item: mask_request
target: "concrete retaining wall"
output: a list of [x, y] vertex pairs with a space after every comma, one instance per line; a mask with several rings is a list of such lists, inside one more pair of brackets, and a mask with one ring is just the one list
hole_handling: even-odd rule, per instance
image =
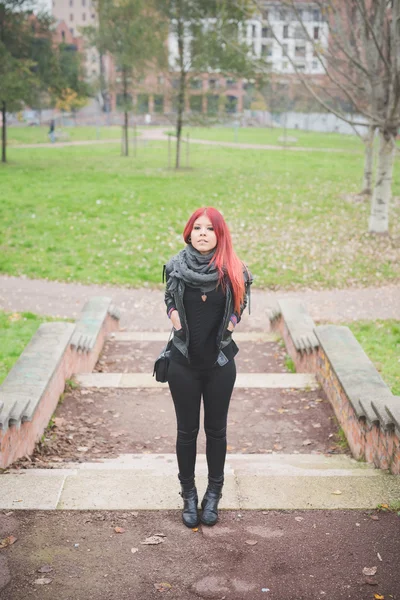
[[45, 430], [65, 388], [65, 382], [75, 374], [91, 371], [97, 361], [107, 335], [118, 328], [119, 314], [112, 306], [110, 298], [94, 298], [85, 305], [81, 317], [75, 324], [54, 322], [42, 324], [3, 383], [0, 387], [0, 468], [5, 468], [21, 457], [31, 453]]
[[[308, 321], [309, 333], [315, 335], [318, 340], [318, 347], [299, 347], [296, 329], [298, 325], [304, 336], [304, 323], [300, 323], [304, 315], [304, 306], [299, 311], [299, 303], [293, 302], [288, 306], [283, 300], [270, 313], [271, 328], [281, 335], [298, 372], [314, 373], [332, 405], [339, 423], [344, 431], [353, 456], [357, 459], [364, 460], [378, 468], [390, 470], [392, 474], [400, 474], [400, 398], [393, 395], [348, 329], [344, 327], [325, 326], [317, 327]], [[334, 352], [324, 347], [327, 336], [342, 336], [343, 344], [336, 356]], [[346, 353], [346, 342], [349, 347]]]

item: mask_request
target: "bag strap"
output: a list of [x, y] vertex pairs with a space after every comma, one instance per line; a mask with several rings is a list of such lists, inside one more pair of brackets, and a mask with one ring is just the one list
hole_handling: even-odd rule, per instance
[[166, 266], [164, 263], [163, 267], [162, 276], [162, 283], [166, 282], [165, 281]]

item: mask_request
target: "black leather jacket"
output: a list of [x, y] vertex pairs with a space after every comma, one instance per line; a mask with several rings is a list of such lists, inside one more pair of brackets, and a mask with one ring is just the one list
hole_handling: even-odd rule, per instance
[[[245, 295], [244, 300], [240, 307], [240, 312], [238, 313], [233, 310], [233, 293], [230, 285], [226, 285], [226, 297], [224, 315], [219, 328], [217, 336], [217, 346], [219, 350], [217, 361], [221, 367], [229, 361], [222, 350], [232, 341], [232, 332], [228, 330], [230, 319], [233, 314], [237, 317], [237, 322], [241, 321], [241, 316], [248, 303], [250, 313], [250, 287], [253, 281], [252, 273], [245, 267], [243, 269], [243, 275], [245, 283]], [[178, 312], [182, 327], [179, 331], [174, 329], [173, 343], [188, 360], [190, 362], [188, 349], [190, 335], [183, 301], [185, 286], [184, 281], [180, 280], [173, 294], [166, 289], [164, 297], [167, 311], [167, 314], [171, 308], [175, 308]], [[163, 274], [163, 282], [165, 272], [167, 284], [170, 274], [168, 266], [164, 265]]]

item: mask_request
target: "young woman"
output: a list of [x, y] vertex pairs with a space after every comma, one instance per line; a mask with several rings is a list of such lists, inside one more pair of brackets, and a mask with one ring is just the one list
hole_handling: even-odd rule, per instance
[[[185, 525], [192, 528], [199, 524], [214, 525], [218, 518], [218, 506], [224, 481], [224, 468], [226, 453], [226, 432], [228, 408], [236, 377], [235, 356], [239, 350], [232, 338], [232, 333], [246, 306], [252, 280], [251, 274], [234, 252], [229, 229], [220, 212], [211, 207], [197, 209], [188, 220], [183, 233], [186, 247], [170, 260], [165, 267], [166, 279], [165, 304], [174, 328], [173, 344], [171, 349], [168, 382], [174, 403], [177, 421], [177, 436], [176, 449], [179, 471], [178, 477], [181, 484], [181, 495], [184, 501], [182, 517]], [[201, 503], [202, 513], [200, 518], [197, 510], [198, 498], [195, 482], [196, 445], [199, 428], [199, 419], [201, 396], [204, 403], [204, 427], [206, 435], [206, 454], [208, 469], [208, 487]]]

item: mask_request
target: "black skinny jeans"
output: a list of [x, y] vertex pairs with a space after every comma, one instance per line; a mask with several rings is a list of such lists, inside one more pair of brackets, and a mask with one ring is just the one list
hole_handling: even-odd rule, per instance
[[222, 367], [218, 365], [204, 370], [192, 368], [174, 361], [170, 362], [168, 373], [168, 382], [174, 403], [177, 420], [177, 436], [176, 449], [179, 471], [179, 479], [181, 483], [191, 483], [194, 479], [197, 439], [199, 424], [201, 396], [203, 396], [204, 408], [204, 428], [206, 436], [206, 455], [208, 467], [208, 476], [211, 481], [219, 481], [223, 480], [227, 443], [226, 436], [227, 416], [230, 400], [236, 377], [236, 362], [232, 359]]

